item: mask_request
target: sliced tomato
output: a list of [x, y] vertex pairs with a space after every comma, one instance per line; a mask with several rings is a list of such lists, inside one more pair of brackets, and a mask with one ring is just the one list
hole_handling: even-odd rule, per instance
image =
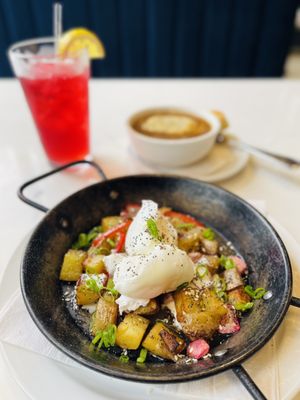
[[118, 233], [124, 232], [124, 234], [127, 230], [132, 221], [130, 220], [128, 220], [118, 225], [103, 233], [100, 233], [93, 241], [91, 247], [99, 247], [104, 241], [105, 240], [112, 237]]
[[171, 218], [175, 218], [179, 219], [184, 223], [192, 223], [198, 226], [204, 227], [205, 225], [193, 217], [189, 215], [174, 211], [170, 210], [165, 212], [164, 215]]

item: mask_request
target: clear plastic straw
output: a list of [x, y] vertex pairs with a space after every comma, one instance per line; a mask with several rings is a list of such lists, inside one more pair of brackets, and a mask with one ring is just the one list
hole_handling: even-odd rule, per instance
[[62, 4], [60, 3], [54, 3], [53, 10], [53, 32], [55, 40], [55, 52], [57, 55], [58, 46], [58, 42], [60, 37], [62, 33]]

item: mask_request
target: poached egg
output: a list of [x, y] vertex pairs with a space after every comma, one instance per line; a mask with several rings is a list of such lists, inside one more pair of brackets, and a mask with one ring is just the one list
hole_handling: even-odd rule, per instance
[[[181, 284], [191, 281], [194, 275], [194, 265], [188, 254], [177, 247], [177, 232], [168, 219], [159, 213], [158, 204], [150, 200], [142, 200], [142, 206], [130, 226], [127, 232], [125, 246], [126, 253], [120, 254], [112, 254], [104, 258], [104, 262], [108, 271], [113, 277], [115, 287], [121, 295], [117, 301], [121, 313], [124, 311], [132, 311], [142, 305], [146, 305], [150, 299], [156, 297], [161, 294], [173, 291]], [[159, 235], [159, 239], [153, 236], [149, 230], [147, 224], [148, 219], [152, 219], [155, 221]]]

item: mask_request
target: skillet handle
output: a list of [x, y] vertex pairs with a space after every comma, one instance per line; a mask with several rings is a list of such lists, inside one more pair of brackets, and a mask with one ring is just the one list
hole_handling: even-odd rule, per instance
[[100, 166], [94, 162], [93, 161], [83, 160], [77, 160], [79, 161], [72, 162], [52, 170], [51, 171], [37, 177], [26, 182], [19, 188], [17, 193], [19, 198], [24, 202], [37, 209], [41, 211], [46, 213], [49, 209], [25, 196], [24, 193], [25, 188], [33, 184], [38, 181], [48, 177], [61, 171], [69, 168], [74, 166], [78, 164], [88, 164], [96, 169], [100, 176], [103, 180], [107, 180], [107, 177]]
[[299, 298], [292, 296], [290, 303], [291, 306], [292, 304], [292, 306], [300, 308], [300, 298]]
[[242, 365], [237, 365], [232, 368], [232, 369], [235, 374], [236, 375], [247, 390], [255, 400], [268, 400], [254, 382], [250, 376], [243, 367]]

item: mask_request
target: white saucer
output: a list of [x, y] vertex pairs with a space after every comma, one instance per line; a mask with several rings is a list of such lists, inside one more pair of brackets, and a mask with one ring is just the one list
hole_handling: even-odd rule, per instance
[[138, 167], [141, 172], [148, 172], [165, 173], [174, 175], [187, 176], [211, 183], [222, 181], [227, 179], [237, 174], [247, 165], [249, 158], [249, 154], [245, 152], [223, 144], [216, 144], [208, 155], [203, 159], [198, 162], [185, 167], [175, 168], [170, 168], [158, 166], [157, 167], [143, 162], [135, 156], [135, 162], [139, 163]]
[[[249, 395], [231, 371], [226, 372], [203, 380], [171, 385], [150, 385], [119, 380], [100, 374], [78, 365], [78, 367], [69, 366], [40, 355], [6, 343], [0, 343], [1, 352], [7, 363], [13, 377], [30, 399], [39, 400], [51, 400], [55, 398], [72, 398], [72, 400], [81, 400], [85, 398], [89, 400], [102, 400], [106, 399], [131, 400], [143, 399], [160, 400], [171, 397], [178, 400], [213, 399], [219, 399], [218, 394], [222, 393], [222, 399], [231, 400], [239, 398], [250, 399]], [[300, 356], [300, 321], [299, 314], [300, 310], [290, 307], [284, 322], [272, 340], [250, 359], [245, 362], [244, 366], [268, 398], [278, 400], [299, 399], [300, 389], [299, 375], [300, 371], [298, 360]], [[0, 287], [0, 310], [11, 295], [18, 289], [19, 281], [19, 265], [27, 240], [24, 240], [16, 250], [4, 272]], [[300, 247], [289, 233], [275, 222], [271, 220], [286, 244], [294, 267], [294, 283], [296, 288], [300, 287]], [[207, 395], [213, 389], [214, 396]]]

